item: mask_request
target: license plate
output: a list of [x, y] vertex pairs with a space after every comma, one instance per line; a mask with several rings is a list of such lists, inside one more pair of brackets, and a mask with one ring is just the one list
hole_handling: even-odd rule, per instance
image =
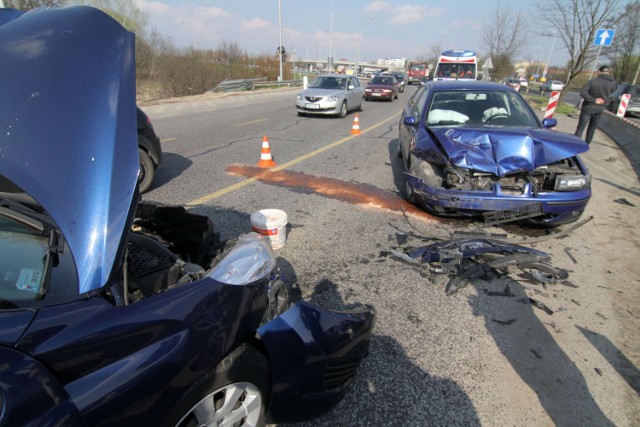
[[525, 205], [519, 207], [500, 211], [491, 211], [483, 213], [484, 221], [487, 224], [497, 224], [511, 222], [539, 216], [543, 214], [542, 203], [533, 203]]
[[316, 104], [306, 104], [305, 107], [309, 109], [320, 109], [320, 105]]
[[381, 96], [381, 94], [379, 93], [374, 93], [371, 95], [376, 96]]

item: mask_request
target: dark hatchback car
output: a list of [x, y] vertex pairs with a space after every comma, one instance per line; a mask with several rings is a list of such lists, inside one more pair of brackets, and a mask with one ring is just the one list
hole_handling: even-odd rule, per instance
[[405, 74], [403, 73], [393, 73], [393, 76], [396, 77], [397, 82], [398, 80], [399, 88], [399, 92], [403, 93], [405, 90], [406, 85], [406, 81]]
[[142, 194], [150, 189], [154, 179], [156, 171], [162, 160], [162, 152], [160, 139], [156, 134], [151, 121], [143, 110], [137, 107], [137, 130], [139, 151], [138, 149], [140, 168], [139, 177], [138, 175], [139, 190]]
[[383, 99], [391, 102], [399, 97], [399, 83], [393, 75], [378, 75], [371, 80], [367, 85], [364, 92], [365, 98], [368, 102], [374, 99]]
[[552, 130], [557, 123], [556, 119], [545, 119], [541, 122], [523, 98], [509, 86], [484, 82], [439, 81], [425, 83], [412, 97], [405, 107], [399, 123], [399, 152], [405, 168], [406, 192], [408, 199], [434, 214], [444, 216], [484, 216], [497, 222], [524, 221], [550, 226], [576, 221], [582, 214], [591, 196], [590, 175], [579, 154], [588, 151], [588, 145], [578, 137]]
[[276, 258], [270, 246], [260, 234], [248, 233], [231, 242], [220, 242], [218, 230], [224, 226], [179, 207], [140, 202], [135, 114], [134, 35], [98, 9], [79, 7], [35, 9], [6, 20], [0, 27], [0, 81], [4, 82], [0, 104], [0, 148], [0, 339], [0, 426], [69, 426], [73, 425], [164, 426], [218, 425], [250, 426], [313, 415], [330, 407], [348, 391], [362, 359], [366, 354], [374, 321], [373, 308], [360, 305], [338, 312], [291, 299], [292, 287], [276, 273]]

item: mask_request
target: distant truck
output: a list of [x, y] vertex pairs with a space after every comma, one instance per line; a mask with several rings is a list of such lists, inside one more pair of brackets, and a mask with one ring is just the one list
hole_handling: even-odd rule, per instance
[[410, 63], [407, 73], [407, 83], [412, 84], [415, 82], [419, 84], [428, 77], [428, 67], [426, 63], [418, 62]]
[[478, 77], [477, 70], [478, 58], [475, 52], [468, 50], [451, 50], [442, 52], [435, 70], [434, 76], [434, 80], [474, 80]]

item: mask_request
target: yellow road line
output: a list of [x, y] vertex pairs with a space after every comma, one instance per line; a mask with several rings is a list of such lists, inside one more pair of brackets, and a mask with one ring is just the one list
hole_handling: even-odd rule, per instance
[[[188, 206], [194, 206], [202, 204], [222, 196], [229, 193], [240, 189], [250, 184], [259, 180], [259, 176], [248, 178], [239, 182], [199, 198], [187, 203]], [[340, 140], [336, 141], [316, 150], [299, 157], [281, 165], [268, 170], [276, 172], [292, 166], [319, 154], [327, 150], [335, 147], [357, 137], [359, 135], [350, 135]], [[391, 116], [368, 128], [361, 131], [361, 135], [371, 131], [379, 127], [400, 115], [399, 112]]]
[[267, 119], [260, 119], [258, 120], [251, 121], [249, 122], [245, 122], [241, 124], [234, 125], [234, 127], [240, 127], [252, 124], [264, 122], [269, 120]]

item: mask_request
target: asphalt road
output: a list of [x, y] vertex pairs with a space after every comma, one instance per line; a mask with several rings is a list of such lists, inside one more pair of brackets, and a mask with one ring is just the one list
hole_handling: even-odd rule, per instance
[[[183, 204], [212, 218], [225, 239], [251, 231], [250, 214], [264, 208], [283, 209], [288, 215], [288, 242], [276, 253], [282, 273], [301, 288], [304, 298], [333, 309], [359, 303], [373, 304], [378, 314], [369, 355], [345, 399], [330, 414], [299, 425], [316, 426], [539, 425], [640, 425], [640, 363], [637, 331], [640, 326], [637, 253], [640, 242], [636, 208], [612, 202], [621, 197], [640, 207], [640, 188], [631, 168], [612, 142], [599, 133], [585, 159], [593, 174], [594, 197], [584, 216], [595, 215], [595, 219], [561, 239], [552, 239], [533, 246], [552, 255], [554, 266], [570, 270], [568, 283], [540, 286], [514, 275], [485, 277], [450, 297], [443, 292], [447, 278], [401, 262], [388, 255], [390, 249], [423, 246], [434, 237], [444, 238], [461, 231], [501, 233], [518, 240], [542, 237], [547, 231], [510, 226], [486, 228], [472, 221], [436, 219], [402, 202], [401, 162], [396, 157], [399, 112], [415, 87], [411, 87], [394, 102], [368, 102], [359, 119], [362, 135], [351, 135], [354, 113], [344, 119], [297, 117], [293, 104], [296, 89], [144, 106], [163, 141], [164, 159], [152, 190], [143, 198], [173, 204]], [[255, 167], [265, 135], [278, 167], [260, 177]], [[529, 297], [544, 303], [554, 311], [552, 316], [527, 303]], [[575, 120], [562, 117], [558, 130], [573, 132]], [[504, 291], [508, 285], [513, 297], [499, 297], [490, 293]], [[398, 232], [409, 236], [404, 243]]]

